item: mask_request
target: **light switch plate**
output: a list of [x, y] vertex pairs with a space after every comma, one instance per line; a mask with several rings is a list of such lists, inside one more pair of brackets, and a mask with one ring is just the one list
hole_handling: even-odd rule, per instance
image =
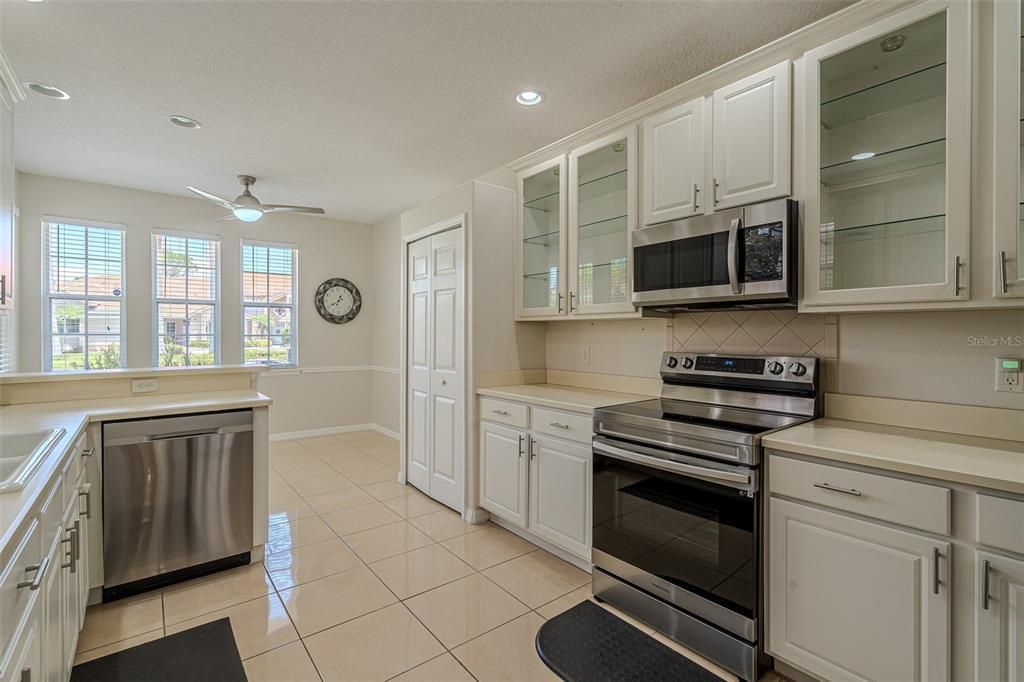
[[1021, 358], [996, 358], [995, 379], [995, 391], [1000, 392], [1024, 393], [1024, 384], [1022, 384], [1022, 366], [1024, 363]]
[[132, 393], [134, 394], [155, 392], [159, 390], [159, 383], [157, 379], [136, 379], [131, 382]]

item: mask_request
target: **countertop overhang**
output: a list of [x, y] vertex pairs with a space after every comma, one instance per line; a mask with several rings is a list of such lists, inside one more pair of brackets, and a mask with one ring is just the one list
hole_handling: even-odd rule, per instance
[[66, 431], [40, 464], [26, 486], [19, 491], [0, 494], [0, 564], [10, 549], [10, 543], [38, 498], [53, 478], [64, 455], [90, 423], [123, 419], [141, 418], [180, 414], [266, 407], [272, 404], [271, 398], [254, 390], [227, 390], [172, 394], [159, 394], [89, 400], [23, 404], [0, 407], [0, 432], [15, 433], [62, 427]]
[[842, 463], [846, 463], [1011, 493], [1024, 494], [1024, 442], [994, 439], [828, 418], [824, 418], [768, 434], [761, 441], [766, 448]]

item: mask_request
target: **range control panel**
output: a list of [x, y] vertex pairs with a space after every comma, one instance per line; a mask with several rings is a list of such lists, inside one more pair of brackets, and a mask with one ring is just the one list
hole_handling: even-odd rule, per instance
[[665, 378], [690, 376], [721, 377], [731, 377], [815, 384], [819, 367], [817, 358], [778, 356], [751, 356], [665, 352], [662, 359], [661, 373]]

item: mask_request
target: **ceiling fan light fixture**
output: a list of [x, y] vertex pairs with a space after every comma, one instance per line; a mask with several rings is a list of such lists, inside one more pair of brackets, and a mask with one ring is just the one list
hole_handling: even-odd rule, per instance
[[243, 207], [233, 208], [233, 214], [238, 220], [249, 223], [258, 221], [263, 215], [263, 211], [257, 208]]

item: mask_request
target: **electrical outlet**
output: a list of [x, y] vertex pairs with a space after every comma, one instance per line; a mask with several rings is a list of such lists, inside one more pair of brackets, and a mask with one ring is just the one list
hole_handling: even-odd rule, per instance
[[159, 390], [159, 383], [157, 379], [136, 379], [131, 382], [132, 393], [134, 394], [155, 392]]
[[590, 364], [591, 358], [591, 349], [589, 345], [584, 345], [582, 349], [582, 355], [581, 360], [583, 364]]
[[1022, 365], [1024, 361], [1018, 358], [996, 358], [996, 383], [995, 390], [999, 392], [1024, 393], [1024, 385], [1022, 385]]

